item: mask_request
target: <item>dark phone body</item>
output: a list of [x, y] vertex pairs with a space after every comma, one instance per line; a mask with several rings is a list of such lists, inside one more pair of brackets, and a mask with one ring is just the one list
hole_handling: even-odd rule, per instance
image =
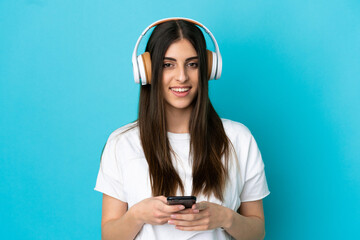
[[167, 197], [167, 201], [169, 205], [182, 205], [186, 207], [184, 208], [191, 208], [194, 203], [195, 205], [196, 201], [196, 197], [194, 196], [169, 196], [171, 197]]

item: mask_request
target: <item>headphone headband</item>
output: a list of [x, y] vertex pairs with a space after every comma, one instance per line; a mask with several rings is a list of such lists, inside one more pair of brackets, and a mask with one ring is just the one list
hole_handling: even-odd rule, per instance
[[[199, 22], [192, 19], [180, 17], [175, 17], [171, 18], [167, 18], [161, 19], [153, 23], [146, 28], [139, 37], [137, 41], [132, 55], [132, 59], [134, 74], [134, 78], [136, 83], [139, 83], [140, 79], [140, 75], [139, 70], [142, 67], [138, 65], [137, 56], [137, 52], [140, 42], [143, 37], [151, 28], [168, 21], [179, 20], [184, 20], [192, 23], [204, 29], [206, 33], [210, 36], [213, 43], [215, 47], [215, 52], [217, 57], [216, 70], [214, 77], [214, 79], [219, 79], [221, 75], [222, 65], [222, 60], [219, 48], [216, 40], [212, 33], [202, 24]], [[146, 85], [146, 80], [142, 79], [141, 79], [142, 83], [142, 85]]]

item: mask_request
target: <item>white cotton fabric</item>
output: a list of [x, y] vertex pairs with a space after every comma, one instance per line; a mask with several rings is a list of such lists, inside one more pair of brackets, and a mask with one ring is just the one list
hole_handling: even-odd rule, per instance
[[[120, 200], [128, 203], [128, 208], [141, 201], [152, 196], [148, 168], [148, 164], [145, 158], [140, 139], [138, 127], [130, 128], [134, 122], [116, 130], [110, 135], [103, 152], [97, 179], [95, 190], [103, 193]], [[270, 193], [268, 187], [264, 170], [264, 164], [259, 150], [256, 141], [247, 127], [240, 123], [225, 119], [222, 120], [225, 131], [233, 146], [235, 154], [232, 155], [229, 162], [229, 175], [224, 194], [224, 203], [212, 196], [208, 199], [202, 195], [197, 196], [197, 202], [208, 201], [223, 205], [237, 212], [237, 210], [242, 202], [252, 201], [261, 199], [265, 197]], [[182, 231], [175, 229], [175, 226], [167, 224], [161, 225], [155, 225], [145, 224], [135, 239], [158, 240], [166, 239], [178, 240], [191, 239], [195, 240], [206, 239], [232, 239], [228, 233], [220, 228], [207, 231]], [[177, 155], [173, 159], [173, 164], [183, 182], [185, 190], [185, 195], [191, 195], [192, 187], [192, 176], [191, 157], [189, 157], [190, 135], [187, 133], [178, 134], [169, 132], [168, 136], [171, 146]]]

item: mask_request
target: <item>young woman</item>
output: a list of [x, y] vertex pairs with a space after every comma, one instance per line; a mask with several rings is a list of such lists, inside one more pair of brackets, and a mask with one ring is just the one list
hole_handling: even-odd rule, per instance
[[[269, 194], [262, 159], [256, 143], [249, 130], [241, 123], [219, 118], [208, 97], [208, 79], [220, 77], [221, 71], [221, 58], [216, 42], [211, 33], [200, 23], [187, 19], [169, 19], [157, 22], [146, 29], [142, 35], [150, 28], [156, 25], [147, 43], [146, 52], [134, 61], [135, 80], [143, 83], [140, 90], [139, 116], [137, 121], [114, 131], [110, 136], [103, 151], [95, 190], [103, 192], [102, 229], [102, 239], [204, 239], [263, 239], [265, 233], [262, 199]], [[168, 205], [166, 196], [188, 196], [193, 195], [197, 197], [197, 203], [187, 210], [181, 205]], [[211, 36], [216, 48], [216, 54], [206, 50], [206, 42], [199, 26], [205, 29]], [[134, 51], [135, 55], [141, 37], [140, 37]]]

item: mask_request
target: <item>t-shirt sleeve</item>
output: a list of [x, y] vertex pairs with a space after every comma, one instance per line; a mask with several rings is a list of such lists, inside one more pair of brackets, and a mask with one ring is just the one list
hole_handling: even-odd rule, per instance
[[117, 152], [117, 147], [118, 139], [116, 135], [112, 134], [109, 138], [104, 148], [101, 158], [100, 167], [97, 178], [96, 185], [94, 190], [101, 192], [112, 197], [120, 200], [126, 203], [126, 199], [123, 186], [122, 173], [121, 175], [120, 163]]
[[240, 195], [241, 202], [245, 202], [259, 200], [265, 197], [270, 194], [266, 178], [264, 169], [264, 165], [261, 154], [259, 150], [256, 142], [253, 136], [251, 135], [247, 157], [246, 167], [245, 172], [245, 181], [243, 189]]

